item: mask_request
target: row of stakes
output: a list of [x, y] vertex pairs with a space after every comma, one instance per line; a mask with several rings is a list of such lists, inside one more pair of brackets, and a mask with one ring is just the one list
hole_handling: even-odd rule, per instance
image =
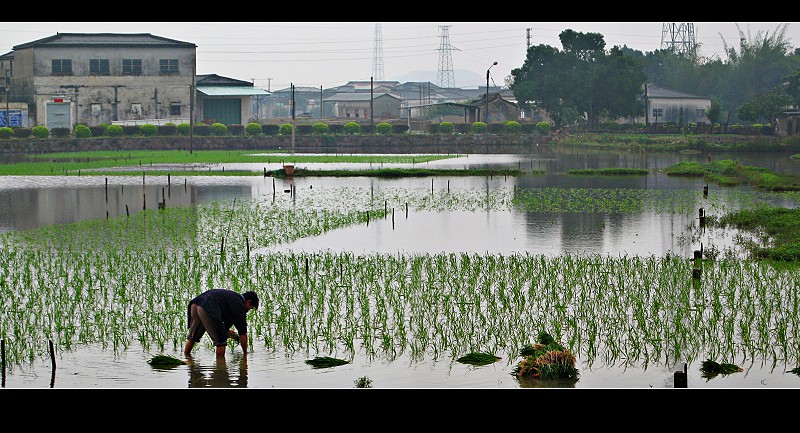
[[[674, 388], [688, 388], [688, 376], [687, 365], [685, 362], [683, 366], [683, 371], [674, 371]], [[700, 267], [697, 267], [697, 264], [700, 264], [703, 256], [703, 245], [701, 241], [700, 250], [694, 250], [693, 257], [696, 265], [692, 271], [692, 276], [693, 280], [700, 280], [702, 272]], [[705, 227], [706, 219], [704, 208], [699, 208], [699, 223], [700, 227]], [[703, 191], [703, 196], [708, 197], [708, 185], [705, 185]]]
[[[1, 387], [4, 388], [6, 387], [6, 367], [5, 344], [5, 340], [0, 340], [0, 362], [2, 365], [2, 382]], [[51, 361], [51, 375], [50, 388], [53, 388], [55, 383], [56, 369], [56, 362], [54, 350], [54, 346], [52, 340], [48, 340], [49, 344], [49, 350]]]

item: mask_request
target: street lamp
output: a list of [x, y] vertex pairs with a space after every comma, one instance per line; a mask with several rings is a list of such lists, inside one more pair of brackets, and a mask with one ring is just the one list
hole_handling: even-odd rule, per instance
[[498, 64], [497, 60], [487, 69], [486, 74], [486, 90], [485, 109], [484, 120], [487, 124], [488, 126], [488, 106], [489, 88], [489, 84], [490, 70], [493, 66]]

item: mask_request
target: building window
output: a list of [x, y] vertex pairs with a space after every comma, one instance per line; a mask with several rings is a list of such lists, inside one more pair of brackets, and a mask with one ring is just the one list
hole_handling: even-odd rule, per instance
[[652, 111], [652, 117], [657, 120], [660, 116], [662, 119], [664, 115], [663, 112], [663, 108], [653, 108]]
[[179, 102], [171, 102], [170, 105], [170, 115], [176, 116], [180, 116], [181, 114], [181, 103]]
[[110, 71], [109, 60], [107, 59], [90, 59], [89, 64], [89, 69], [90, 75], [109, 75]]
[[72, 63], [70, 59], [52, 59], [52, 75], [72, 75]]
[[91, 106], [91, 115], [94, 116], [100, 116], [102, 111], [101, 108], [102, 108], [101, 104], [97, 103], [92, 103]]
[[134, 115], [141, 115], [142, 113], [142, 104], [140, 103], [132, 103], [131, 106], [131, 114]]
[[142, 63], [141, 59], [122, 59], [122, 75], [142, 75]]
[[706, 113], [706, 110], [702, 109], [696, 109], [696, 117], [699, 118], [705, 117]]
[[159, 69], [161, 74], [175, 74], [179, 72], [178, 63], [178, 59], [159, 59]]

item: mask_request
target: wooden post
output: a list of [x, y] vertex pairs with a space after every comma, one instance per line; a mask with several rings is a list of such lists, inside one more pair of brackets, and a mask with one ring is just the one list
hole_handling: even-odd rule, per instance
[[679, 371], [674, 372], [674, 388], [688, 388], [688, 384], [687, 365], [685, 362], [684, 365], [683, 372]]
[[54, 348], [52, 340], [49, 340], [49, 349], [51, 360], [52, 369], [50, 387], [53, 388], [55, 382], [56, 368], [56, 362], [54, 352]]

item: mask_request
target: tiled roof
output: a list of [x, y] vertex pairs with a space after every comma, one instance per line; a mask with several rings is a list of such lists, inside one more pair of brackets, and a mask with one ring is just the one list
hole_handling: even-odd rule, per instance
[[12, 49], [17, 50], [26, 48], [50, 46], [55, 47], [109, 46], [124, 47], [197, 47], [192, 43], [175, 40], [153, 35], [149, 33], [58, 33], [52, 36], [15, 46]]

